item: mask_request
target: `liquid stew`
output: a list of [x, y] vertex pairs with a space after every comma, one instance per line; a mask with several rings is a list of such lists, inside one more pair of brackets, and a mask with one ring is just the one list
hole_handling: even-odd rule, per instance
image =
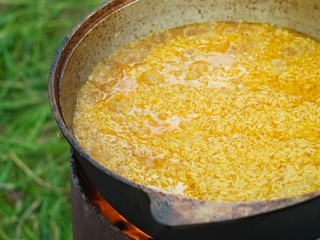
[[100, 163], [123, 176], [138, 183], [185, 197], [207, 200], [228, 201], [249, 201], [273, 199], [293, 196], [320, 189], [320, 44], [308, 36], [276, 26], [265, 24], [226, 22], [206, 22], [156, 32], [121, 49], [99, 63], [79, 93], [74, 118], [74, 133], [81, 146]]

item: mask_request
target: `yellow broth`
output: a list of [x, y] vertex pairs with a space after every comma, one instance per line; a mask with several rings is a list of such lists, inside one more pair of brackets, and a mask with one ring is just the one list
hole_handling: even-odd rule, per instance
[[265, 24], [226, 22], [210, 22], [190, 25], [158, 32], [137, 41], [113, 54], [98, 64], [87, 82], [79, 92], [74, 120], [74, 133], [81, 146], [99, 162], [112, 170], [133, 181], [181, 196], [206, 200], [231, 201], [246, 201], [282, 198], [314, 191], [320, 188], [320, 47], [318, 42], [302, 34], [278, 27]]

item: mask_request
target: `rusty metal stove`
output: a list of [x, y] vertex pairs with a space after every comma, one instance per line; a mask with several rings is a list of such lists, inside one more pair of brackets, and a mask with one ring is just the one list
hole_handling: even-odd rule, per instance
[[[98, 210], [99, 206], [97, 206], [97, 199], [92, 198], [102, 197], [83, 171], [76, 157], [71, 149], [70, 154], [71, 176], [71, 187], [72, 209], [72, 215], [73, 237], [74, 240], [133, 240], [137, 239], [142, 240], [153, 239], [142, 233], [138, 233], [131, 229], [129, 229], [122, 219], [117, 221], [108, 219]], [[115, 210], [106, 207], [113, 212], [108, 214], [114, 214]], [[128, 236], [125, 232], [129, 232], [132, 237]], [[107, 201], [102, 203], [108, 205]], [[110, 221], [116, 222], [114, 224]]]

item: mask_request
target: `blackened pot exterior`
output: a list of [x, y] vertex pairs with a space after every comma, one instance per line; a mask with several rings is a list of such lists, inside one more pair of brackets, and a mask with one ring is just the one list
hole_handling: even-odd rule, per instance
[[120, 47], [155, 30], [169, 28], [202, 21], [243, 21], [269, 23], [278, 25], [299, 31], [320, 39], [320, 2], [316, 0], [208, 0], [161, 0], [157, 1], [149, 0], [113, 0], [104, 3], [84, 18], [70, 33], [61, 45], [53, 62], [49, 80], [49, 94], [51, 107], [55, 118], [62, 132], [75, 152], [83, 168], [101, 193], [121, 214], [134, 224], [149, 234], [160, 239], [205, 239], [214, 236], [218, 239], [227, 239], [237, 237], [244, 239], [311, 239], [320, 236], [320, 191], [290, 198], [268, 201], [238, 203], [205, 201], [184, 198], [152, 189], [133, 182], [119, 175], [104, 167], [85, 152], [75, 139], [72, 130], [72, 117], [74, 112], [77, 94], [82, 85], [86, 82], [94, 66], [101, 60]]
[[[307, 201], [277, 210], [253, 216], [224, 221], [189, 225], [171, 226], [155, 220], [158, 219], [152, 215], [150, 211], [150, 201], [147, 195], [140, 189], [117, 180], [113, 177], [105, 174], [104, 170], [98, 169], [80, 155], [76, 154], [81, 164], [92, 181], [105, 198], [127, 219], [149, 235], [159, 240], [169, 240], [220, 239], [227, 240], [231, 239], [256, 240], [268, 240], [272, 239], [286, 240], [314, 240], [320, 236], [320, 198], [316, 197]], [[175, 210], [170, 207], [170, 203], [164, 201], [163, 214], [167, 214], [166, 218], [170, 218], [170, 216]]]

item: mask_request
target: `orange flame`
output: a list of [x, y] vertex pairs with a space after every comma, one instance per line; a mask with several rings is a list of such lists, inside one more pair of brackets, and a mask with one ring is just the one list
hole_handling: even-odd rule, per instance
[[148, 235], [146, 234], [129, 222], [110, 205], [102, 196], [98, 190], [97, 189], [95, 195], [93, 198], [91, 202], [93, 205], [97, 207], [97, 208], [105, 218], [109, 220], [112, 224], [119, 228], [122, 232], [126, 234], [132, 238], [136, 240], [144, 240], [153, 239]]
[[80, 174], [82, 178], [85, 182], [84, 186], [83, 186], [91, 203], [98, 209], [103, 216], [107, 219], [115, 226], [120, 229], [123, 233], [136, 240], [147, 240], [152, 239], [152, 237], [143, 232], [139, 229], [129, 222], [120, 214], [105, 200], [101, 194], [95, 187], [89, 179], [84, 172], [80, 173]]

